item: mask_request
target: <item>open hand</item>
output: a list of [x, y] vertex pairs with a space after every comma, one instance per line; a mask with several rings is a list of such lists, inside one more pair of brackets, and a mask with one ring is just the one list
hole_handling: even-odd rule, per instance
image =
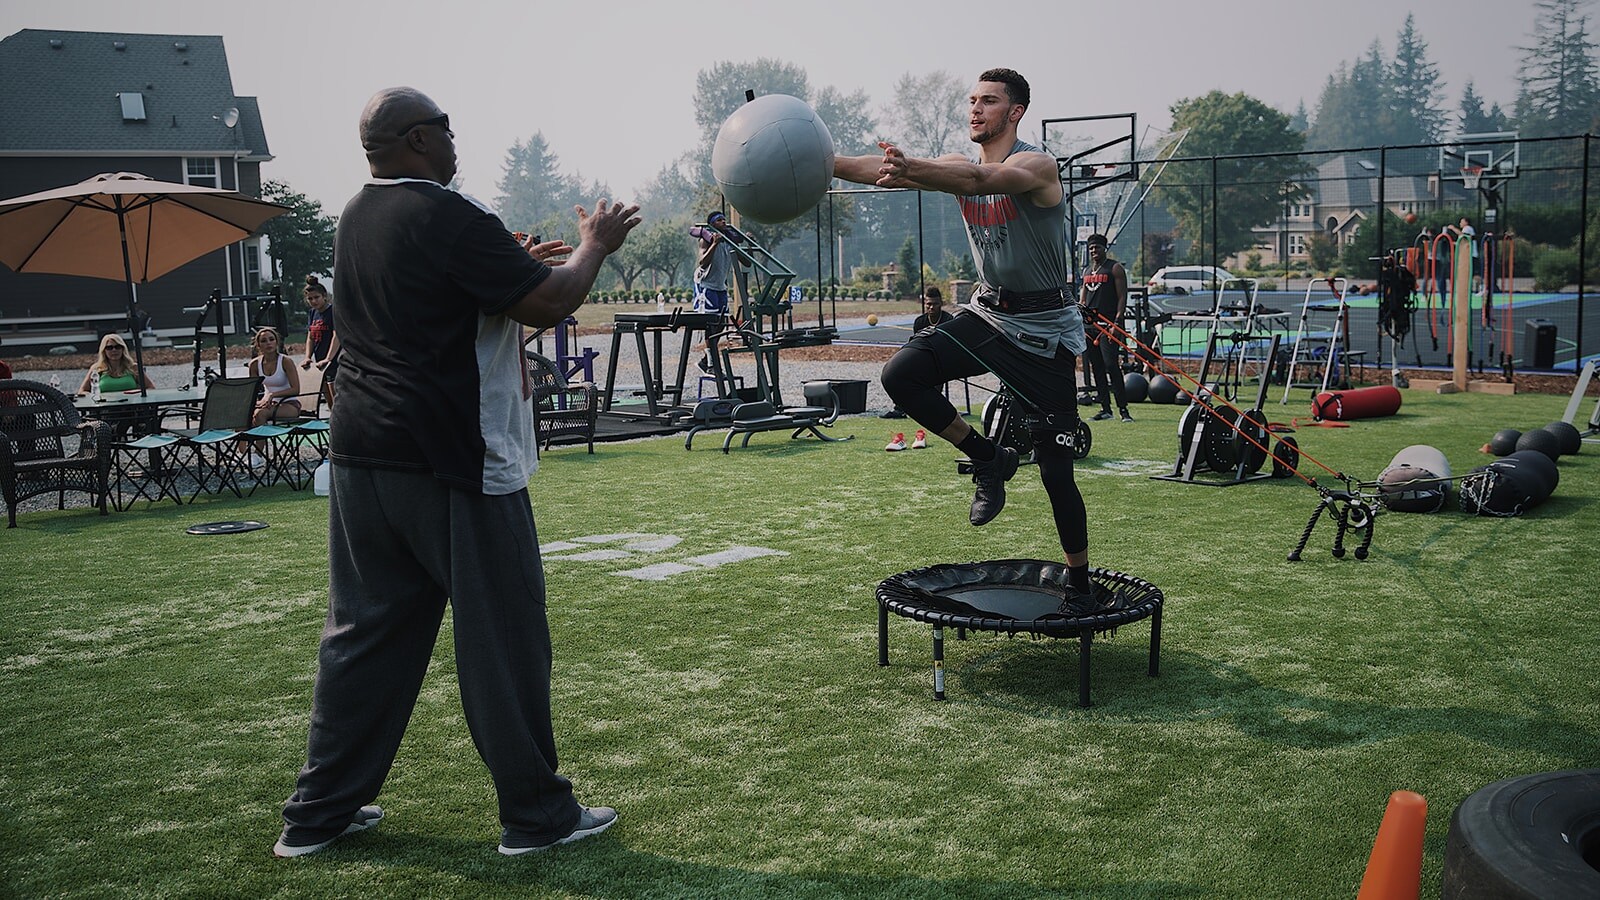
[[629, 234], [641, 221], [637, 214], [639, 206], [635, 204], [625, 206], [621, 203], [611, 204], [604, 197], [597, 201], [595, 211], [591, 214], [581, 205], [575, 207], [579, 220], [579, 230], [584, 242], [594, 240], [604, 247], [608, 254], [619, 250]]

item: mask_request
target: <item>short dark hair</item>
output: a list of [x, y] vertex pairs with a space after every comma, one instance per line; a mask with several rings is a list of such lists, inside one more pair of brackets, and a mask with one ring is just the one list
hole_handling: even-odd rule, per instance
[[937, 286], [928, 286], [924, 292], [924, 299], [935, 300], [942, 302], [942, 294], [940, 290]]
[[1008, 96], [1012, 104], [1018, 104], [1027, 108], [1031, 100], [1031, 91], [1027, 80], [1020, 74], [1014, 70], [1007, 68], [991, 68], [981, 73], [978, 79], [981, 82], [996, 82], [1006, 85]]
[[1109, 246], [1108, 238], [1103, 233], [1095, 233], [1090, 235], [1086, 240], [1086, 245], [1092, 245]]
[[714, 209], [707, 214], [706, 219], [708, 223], [717, 218], [726, 218], [725, 214], [719, 209]]

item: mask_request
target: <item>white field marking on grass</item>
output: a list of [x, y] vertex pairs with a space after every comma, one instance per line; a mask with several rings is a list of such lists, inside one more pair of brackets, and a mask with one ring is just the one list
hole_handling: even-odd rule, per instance
[[726, 550], [689, 558], [683, 563], [660, 563], [636, 569], [618, 572], [613, 574], [644, 580], [658, 581], [687, 572], [718, 567], [728, 564], [768, 556], [787, 556], [788, 552], [768, 548], [745, 546], [736, 546]]
[[1086, 474], [1125, 476], [1142, 476], [1163, 473], [1171, 468], [1172, 463], [1164, 461], [1133, 459], [1114, 459], [1087, 466], [1080, 466], [1077, 471]]

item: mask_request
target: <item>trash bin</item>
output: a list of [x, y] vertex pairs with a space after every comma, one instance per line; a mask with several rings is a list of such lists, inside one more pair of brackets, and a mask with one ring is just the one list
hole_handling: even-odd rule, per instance
[[867, 385], [866, 380], [830, 380], [829, 384], [839, 399], [839, 409], [841, 414], [855, 414], [864, 413], [866, 409]]
[[1557, 328], [1553, 321], [1541, 318], [1532, 318], [1525, 321], [1524, 350], [1525, 367], [1537, 369], [1553, 369], [1555, 365], [1555, 356]]

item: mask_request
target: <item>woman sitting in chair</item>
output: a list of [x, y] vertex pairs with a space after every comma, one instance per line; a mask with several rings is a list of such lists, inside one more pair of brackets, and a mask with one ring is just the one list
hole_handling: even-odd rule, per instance
[[262, 377], [263, 394], [256, 404], [252, 418], [252, 426], [263, 425], [275, 419], [294, 419], [299, 417], [301, 411], [299, 375], [296, 366], [281, 353], [281, 341], [276, 329], [267, 326], [257, 329], [250, 344], [257, 354], [248, 364], [248, 375]]
[[113, 333], [104, 336], [100, 342], [96, 361], [90, 366], [78, 390], [79, 395], [90, 393], [94, 379], [98, 376], [101, 393], [111, 393], [138, 389], [142, 386], [148, 389], [156, 388], [148, 375], [138, 368], [130, 357], [126, 343], [120, 335]]
[[[105, 335], [100, 343], [96, 361], [90, 366], [78, 390], [79, 395], [89, 394], [97, 378], [101, 394], [111, 394], [145, 388], [154, 390], [155, 386], [146, 373], [135, 364], [122, 337], [114, 333]], [[132, 413], [122, 410], [106, 410], [100, 417], [112, 426], [117, 439], [123, 439], [132, 431], [136, 436], [159, 431], [157, 414], [148, 411]]]

